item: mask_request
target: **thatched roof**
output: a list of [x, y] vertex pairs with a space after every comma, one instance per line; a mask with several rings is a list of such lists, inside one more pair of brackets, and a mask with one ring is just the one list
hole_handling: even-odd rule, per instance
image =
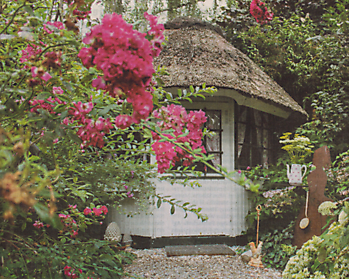
[[165, 84], [164, 87], [178, 87], [201, 86], [204, 82], [208, 86], [214, 86], [220, 89], [233, 89], [250, 98], [256, 98], [273, 105], [280, 106], [284, 109], [299, 112], [304, 115], [308, 115], [295, 100], [280, 86], [266, 74], [248, 57], [225, 40], [220, 28], [196, 19], [182, 18], [178, 18], [165, 24], [165, 34], [168, 38], [167, 44], [161, 52], [159, 57], [155, 59], [155, 65], [165, 66], [170, 75], [163, 78]]

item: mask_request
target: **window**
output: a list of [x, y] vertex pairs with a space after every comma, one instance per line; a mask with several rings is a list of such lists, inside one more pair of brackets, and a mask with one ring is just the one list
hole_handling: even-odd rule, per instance
[[[213, 159], [208, 162], [216, 168], [220, 165], [222, 165], [222, 133], [221, 110], [210, 110], [204, 109], [207, 119], [205, 126], [208, 130], [215, 133], [213, 137], [205, 136], [203, 141], [203, 145], [206, 151], [206, 155], [213, 155]], [[201, 171], [206, 174], [209, 173], [215, 173], [215, 171], [205, 165], [201, 163], [197, 163], [196, 170]]]
[[273, 138], [271, 128], [273, 117], [272, 115], [244, 106], [240, 106], [236, 104], [235, 113], [236, 128], [235, 130], [236, 134], [235, 137], [236, 141], [235, 156], [235, 169], [245, 169], [249, 166], [261, 165], [266, 168], [269, 164], [274, 163], [274, 159], [272, 150], [273, 144]]

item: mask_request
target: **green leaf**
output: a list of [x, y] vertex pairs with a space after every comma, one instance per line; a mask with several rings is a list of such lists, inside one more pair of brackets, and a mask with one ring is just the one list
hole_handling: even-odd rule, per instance
[[175, 212], [175, 206], [173, 205], [172, 204], [170, 212], [172, 216]]
[[157, 204], [157, 208], [161, 208], [160, 207], [162, 203], [161, 199], [159, 198], [158, 197]]
[[96, 249], [100, 249], [104, 244], [103, 242], [95, 242], [94, 245]]
[[39, 216], [42, 221], [47, 223], [51, 225], [55, 228], [58, 229], [62, 229], [62, 224], [57, 214], [50, 214], [49, 209], [48, 207], [38, 202], [33, 206], [33, 207]]
[[325, 261], [327, 257], [327, 252], [325, 247], [321, 247], [319, 250], [318, 261], [321, 263], [325, 262]]
[[117, 263], [113, 260], [116, 259], [112, 256], [108, 254], [102, 254], [100, 257], [100, 261], [107, 263], [112, 266], [115, 266], [116, 264]]

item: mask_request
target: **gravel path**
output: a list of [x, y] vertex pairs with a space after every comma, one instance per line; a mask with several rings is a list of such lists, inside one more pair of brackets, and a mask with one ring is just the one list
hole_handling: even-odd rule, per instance
[[225, 255], [217, 256], [185, 256], [167, 257], [164, 247], [157, 249], [150, 249], [138, 250], [132, 249], [131, 251], [137, 255], [137, 259], [132, 264], [125, 267], [130, 276], [123, 278], [141, 278], [164, 279], [195, 279], [199, 278], [214, 279], [228, 278], [239, 279], [247, 278], [274, 279], [282, 278], [280, 271], [267, 268], [256, 268], [242, 262], [240, 256], [229, 256]]

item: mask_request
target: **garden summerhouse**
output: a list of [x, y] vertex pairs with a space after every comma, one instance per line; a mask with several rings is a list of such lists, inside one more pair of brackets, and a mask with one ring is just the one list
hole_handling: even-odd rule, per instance
[[[200, 86], [204, 83], [208, 86], [215, 86], [218, 90], [213, 96], [182, 104], [188, 109], [201, 109], [206, 112], [208, 129], [215, 131], [216, 135], [205, 140], [205, 147], [208, 154], [214, 154], [211, 164], [224, 166], [228, 171], [245, 169], [249, 166], [260, 164], [266, 166], [273, 161], [275, 142], [272, 135], [276, 125], [285, 125], [289, 119], [306, 119], [307, 115], [298, 103], [293, 99], [275, 82], [245, 55], [225, 40], [221, 30], [207, 23], [194, 19], [178, 18], [165, 24], [165, 35], [169, 38], [160, 55], [155, 61], [156, 65], [165, 66], [169, 74], [163, 78], [165, 89], [175, 95], [179, 88], [184, 89], [190, 86]], [[207, 214], [209, 219], [203, 223], [193, 214], [189, 214], [186, 219], [182, 210], [178, 210], [171, 216], [169, 205], [164, 204], [159, 208], [151, 208], [152, 214], [143, 213], [129, 217], [116, 211], [111, 211], [107, 220], [117, 222], [123, 234], [149, 239], [152, 247], [162, 239], [178, 237], [238, 237], [246, 228], [245, 216], [250, 208], [247, 191], [242, 187], [216, 173], [203, 169], [205, 175], [198, 180], [203, 187], [197, 188], [185, 187], [158, 181], [156, 191], [164, 195], [170, 195], [179, 200], [186, 201], [201, 207], [203, 213]], [[124, 210], [129, 211], [136, 210], [134, 202], [130, 199], [123, 203]]]

